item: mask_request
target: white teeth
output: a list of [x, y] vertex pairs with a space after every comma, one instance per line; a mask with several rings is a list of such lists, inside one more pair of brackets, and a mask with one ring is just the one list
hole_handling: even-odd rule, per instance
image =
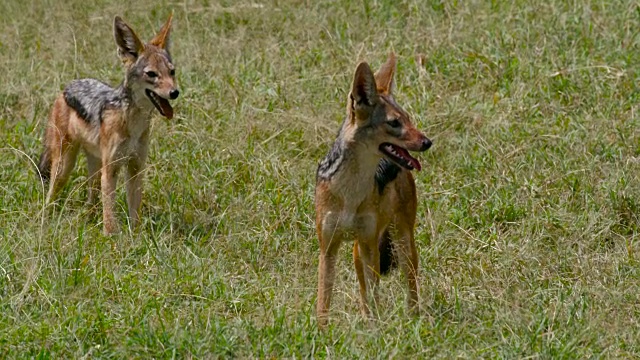
[[148, 92], [148, 97], [156, 108], [157, 108], [161, 115], [163, 115], [165, 114], [161, 107], [156, 98], [157, 95], [151, 91]]
[[415, 169], [410, 158], [412, 157], [407, 158], [404, 152], [398, 152], [401, 150], [407, 150], [390, 144], [388, 144], [379, 149], [386, 151], [387, 155], [391, 156], [394, 161], [399, 164], [409, 169]]
[[391, 145], [387, 145], [386, 148], [387, 151], [392, 154], [397, 155], [396, 151], [394, 149]]
[[387, 151], [392, 154], [398, 157], [401, 157], [395, 150], [392, 146], [388, 145], [387, 144], [386, 149]]

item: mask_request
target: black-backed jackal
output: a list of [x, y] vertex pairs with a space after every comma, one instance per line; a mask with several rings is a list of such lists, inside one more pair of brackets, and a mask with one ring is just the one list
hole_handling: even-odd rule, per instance
[[396, 103], [392, 95], [396, 59], [393, 52], [378, 72], [374, 75], [368, 64], [363, 62], [357, 66], [351, 90], [348, 98], [347, 117], [330, 152], [320, 163], [317, 170], [317, 182], [315, 191], [316, 225], [320, 246], [318, 277], [317, 312], [319, 326], [324, 327], [327, 321], [335, 275], [335, 264], [339, 247], [343, 241], [354, 240], [353, 255], [359, 285], [361, 310], [364, 316], [370, 315], [368, 291], [372, 291], [375, 305], [380, 274], [387, 272], [396, 261], [400, 264], [408, 285], [408, 308], [413, 313], [418, 313], [418, 288], [417, 281], [418, 257], [414, 237], [417, 203], [415, 183], [410, 171], [415, 169], [420, 170], [422, 165], [408, 151], [426, 151], [432, 142], [413, 125], [408, 114]]
[[115, 195], [118, 170], [124, 165], [126, 169], [126, 187], [128, 210], [132, 228], [138, 224], [142, 190], [142, 174], [148, 154], [151, 116], [155, 110], [170, 120], [173, 116], [173, 110], [168, 100], [177, 98], [179, 94], [175, 78], [175, 70], [168, 48], [172, 14], [158, 33], [149, 43], [142, 43], [132, 29], [118, 16], [114, 21], [114, 34], [119, 54], [126, 69], [124, 81], [115, 89], [96, 79], [84, 79], [72, 81], [56, 99], [50, 114], [44, 140], [45, 149], [40, 159], [39, 170], [43, 179], [50, 182], [46, 203], [52, 202], [67, 180], [76, 162], [77, 155], [80, 149], [86, 154], [89, 174], [89, 202], [95, 204], [101, 186], [103, 209], [103, 229], [106, 234], [117, 232], [118, 226], [115, 214]]

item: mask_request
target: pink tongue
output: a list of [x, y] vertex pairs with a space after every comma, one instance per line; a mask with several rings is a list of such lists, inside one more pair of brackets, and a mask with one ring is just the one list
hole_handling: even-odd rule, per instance
[[421, 171], [421, 166], [420, 162], [416, 159], [412, 157], [409, 157], [410, 162], [415, 169], [415, 170], [420, 171]]
[[172, 119], [174, 114], [171, 106], [168, 100], [165, 99], [159, 96], [156, 97], [156, 98], [164, 113], [164, 116], [168, 119]]
[[419, 161], [411, 156], [408, 151], [402, 148], [395, 146], [394, 145], [394, 150], [401, 155], [404, 159], [408, 160], [410, 164], [414, 167], [415, 170], [420, 171], [421, 169], [421, 165]]

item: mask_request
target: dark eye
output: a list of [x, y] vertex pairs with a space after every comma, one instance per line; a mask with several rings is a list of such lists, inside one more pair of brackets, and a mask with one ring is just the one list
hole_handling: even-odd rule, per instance
[[395, 128], [397, 128], [401, 127], [401, 122], [397, 119], [393, 119], [395, 120], [388, 121], [387, 123], [390, 127]]
[[171, 69], [170, 71], [170, 75], [173, 76], [175, 75], [175, 69]]
[[159, 75], [156, 72], [152, 71], [147, 71], [146, 74], [149, 78], [155, 78]]

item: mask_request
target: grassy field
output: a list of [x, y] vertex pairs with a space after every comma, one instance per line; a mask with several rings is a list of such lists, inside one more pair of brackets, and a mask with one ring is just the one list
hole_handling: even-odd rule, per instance
[[[630, 358], [640, 356], [640, 125], [638, 118], [640, 55], [640, 6], [635, 1], [438, 1], [434, 0], [208, 1], [82, 1], [24, 0], [0, 2], [0, 349], [1, 358], [175, 358], [255, 357], [408, 358]], [[349, 246], [343, 246], [330, 327], [325, 334], [317, 330], [314, 313], [318, 248], [314, 225], [313, 194], [316, 165], [328, 150], [345, 113], [346, 96], [357, 61], [366, 60], [376, 69], [392, 49], [399, 55], [396, 97], [435, 144], [421, 159], [424, 169], [416, 174], [419, 197], [417, 237], [420, 257], [422, 318], [414, 319], [405, 314], [403, 280], [398, 272], [382, 280], [380, 318], [369, 325], [358, 314], [356, 281]], [[48, 110], [58, 91], [73, 78], [95, 77], [116, 85], [123, 77], [112, 35], [113, 16], [120, 15], [147, 41], [173, 9], [175, 13], [172, 49], [182, 95], [176, 102], [176, 119], [155, 118], [143, 200], [143, 223], [139, 231], [108, 237], [101, 235], [101, 210], [86, 206], [86, 171], [83, 157], [56, 208], [44, 207], [44, 188], [35, 170]], [[119, 192], [119, 220], [126, 227], [124, 191]]]

